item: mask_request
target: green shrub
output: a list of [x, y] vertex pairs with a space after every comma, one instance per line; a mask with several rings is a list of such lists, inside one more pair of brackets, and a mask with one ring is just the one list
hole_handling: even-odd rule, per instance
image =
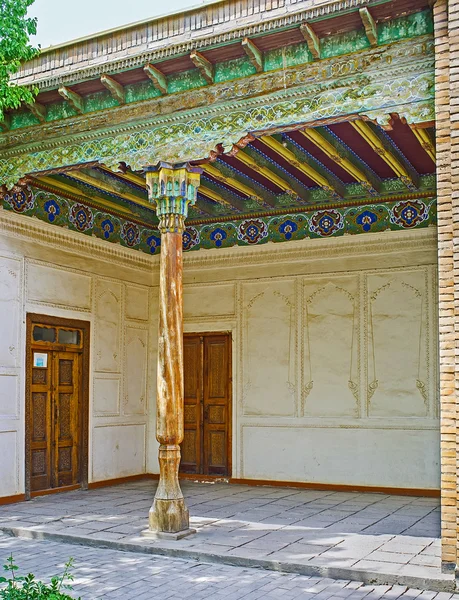
[[72, 586], [67, 583], [75, 579], [71, 573], [71, 569], [73, 565], [73, 559], [69, 559], [65, 566], [64, 572], [59, 576], [52, 577], [51, 581], [48, 585], [42, 582], [36, 580], [34, 575], [20, 576], [15, 573], [19, 570], [11, 554], [3, 568], [10, 575], [7, 577], [0, 577], [0, 585], [6, 584], [0, 591], [0, 599], [5, 600], [75, 600], [61, 590], [72, 590]]

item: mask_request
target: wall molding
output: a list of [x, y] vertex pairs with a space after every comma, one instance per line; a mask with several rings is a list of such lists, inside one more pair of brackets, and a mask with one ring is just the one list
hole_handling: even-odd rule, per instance
[[269, 243], [252, 248], [239, 246], [215, 250], [201, 250], [196, 253], [184, 253], [184, 272], [200, 269], [207, 266], [223, 268], [240, 268], [241, 264], [253, 266], [265, 265], [269, 263], [291, 263], [306, 262], [321, 259], [354, 257], [358, 256], [399, 254], [399, 252], [432, 250], [432, 260], [426, 264], [432, 264], [436, 262], [436, 248], [437, 232], [436, 227], [431, 226], [413, 231], [388, 231], [358, 236], [345, 236], [328, 239], [319, 238], [294, 241], [284, 244]]
[[[159, 264], [159, 258], [115, 244], [109, 244], [97, 238], [87, 236], [28, 217], [16, 214], [11, 214], [7, 211], [0, 210], [0, 234], [29, 242], [34, 241], [50, 248], [57, 249], [61, 252], [77, 253], [85, 257], [95, 258], [105, 262], [115, 263], [135, 269], [146, 271], [150, 271], [155, 263]], [[58, 268], [60, 265], [52, 265]]]

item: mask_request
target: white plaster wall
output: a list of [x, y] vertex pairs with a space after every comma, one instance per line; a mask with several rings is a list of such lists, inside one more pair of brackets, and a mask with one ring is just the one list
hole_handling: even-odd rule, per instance
[[28, 312], [89, 321], [91, 325], [90, 356], [90, 387], [89, 482], [146, 473], [149, 404], [151, 395], [151, 386], [149, 348], [151, 344], [151, 262], [147, 256], [141, 265], [131, 260], [129, 250], [112, 257], [102, 256], [107, 243], [82, 252], [73, 247], [73, 240], [87, 237], [67, 232], [68, 239], [57, 250], [52, 242], [54, 230], [40, 224], [42, 235], [31, 230], [29, 239], [25, 240], [11, 232], [0, 234], [0, 456], [0, 497], [24, 493], [25, 319]]
[[[437, 379], [436, 240], [434, 229], [265, 245], [258, 247], [192, 252], [185, 256], [184, 314], [186, 332], [231, 331], [233, 340], [233, 477], [373, 486], [439, 488], [439, 433]], [[32, 312], [91, 321], [90, 424], [90, 482], [158, 471], [155, 414], [158, 278], [158, 260], [83, 236], [23, 218], [9, 216], [11, 230], [4, 226], [0, 238], [0, 456], [0, 497], [24, 492], [24, 377], [25, 313]], [[24, 223], [25, 230], [19, 235], [12, 222]]]
[[424, 230], [292, 243], [187, 254], [185, 261], [185, 331], [232, 330], [233, 342], [233, 477], [239, 478], [409, 488], [440, 488], [437, 374], [436, 243], [434, 231]]

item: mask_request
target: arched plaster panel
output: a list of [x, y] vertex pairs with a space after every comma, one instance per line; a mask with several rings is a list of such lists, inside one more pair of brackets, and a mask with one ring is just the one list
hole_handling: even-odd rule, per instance
[[429, 413], [429, 318], [427, 284], [427, 273], [425, 269], [416, 269], [377, 274], [367, 276], [367, 296], [366, 300], [368, 325], [367, 334], [368, 351], [367, 356], [367, 408], [369, 416], [377, 417], [386, 416], [398, 417], [411, 416], [423, 417]]
[[96, 283], [95, 328], [95, 370], [103, 372], [118, 372], [120, 368], [120, 358], [122, 303], [122, 285], [110, 281], [100, 280]]
[[294, 282], [289, 280], [243, 284], [243, 326], [241, 364], [243, 388], [243, 410], [246, 415], [281, 416], [293, 416], [296, 412], [298, 388], [297, 383], [297, 313]]
[[306, 416], [359, 416], [359, 380], [360, 366], [359, 343], [359, 282], [358, 277], [341, 278], [332, 276], [326, 279], [305, 280], [304, 284], [303, 375], [302, 402], [302, 413]]

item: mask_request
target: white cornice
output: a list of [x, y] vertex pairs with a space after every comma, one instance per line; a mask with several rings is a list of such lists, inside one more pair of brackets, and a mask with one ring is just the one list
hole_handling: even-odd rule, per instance
[[436, 251], [437, 230], [434, 226], [410, 231], [390, 231], [344, 236], [326, 239], [307, 239], [282, 243], [269, 243], [253, 247], [239, 246], [223, 249], [201, 250], [194, 252], [189, 252], [184, 255], [184, 271], [197, 270], [204, 268], [232, 268], [236, 266], [242, 269], [246, 266], [263, 265], [271, 262], [289, 264], [327, 258], [383, 255], [410, 251]]
[[89, 236], [60, 227], [26, 216], [14, 214], [4, 210], [0, 210], [0, 234], [28, 241], [32, 240], [51, 248], [61, 251], [65, 251], [108, 262], [121, 264], [128, 267], [142, 270], [151, 271], [155, 263], [159, 263], [159, 257], [154, 257], [142, 252], [124, 247], [118, 244], [109, 243], [94, 237]]

